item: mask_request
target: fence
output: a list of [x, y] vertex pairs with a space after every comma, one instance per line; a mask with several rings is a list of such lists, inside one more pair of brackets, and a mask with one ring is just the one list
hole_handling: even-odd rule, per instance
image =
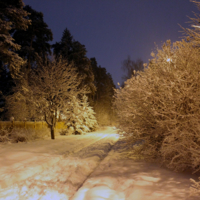
[[[0, 121], [0, 129], [7, 128], [8, 128], [12, 126], [16, 128], [21, 128], [32, 129], [39, 130], [45, 128], [49, 128], [48, 124], [44, 121], [37, 121], [33, 122], [27, 121]], [[59, 130], [60, 129], [66, 129], [67, 127], [64, 122], [57, 122], [55, 128]]]

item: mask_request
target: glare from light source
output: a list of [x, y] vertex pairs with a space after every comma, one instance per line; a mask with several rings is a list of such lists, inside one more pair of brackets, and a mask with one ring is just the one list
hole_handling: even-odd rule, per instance
[[167, 58], [167, 62], [171, 62], [173, 60], [171, 58]]

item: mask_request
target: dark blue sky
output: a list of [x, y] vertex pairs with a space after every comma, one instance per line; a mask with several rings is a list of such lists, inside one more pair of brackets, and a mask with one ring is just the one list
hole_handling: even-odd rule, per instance
[[188, 0], [24, 0], [25, 5], [29, 5], [34, 9], [43, 13], [44, 15], [44, 20], [52, 31], [54, 40], [53, 43], [60, 41], [65, 28], [69, 29], [75, 40], [77, 40], [87, 48], [87, 58], [96, 57], [98, 64], [106, 68], [108, 72], [112, 75], [115, 84], [117, 85], [117, 82], [122, 82], [121, 77], [123, 73], [121, 69], [121, 63], [129, 54], [133, 60], [140, 58], [146, 63], [151, 58], [150, 54], [155, 48], [155, 42], [159, 47], [164, 42], [169, 39], [173, 42], [181, 39], [182, 35], [182, 30], [178, 24], [184, 27], [188, 27], [189, 18], [186, 16], [194, 17], [193, 12], [198, 12], [196, 6]]

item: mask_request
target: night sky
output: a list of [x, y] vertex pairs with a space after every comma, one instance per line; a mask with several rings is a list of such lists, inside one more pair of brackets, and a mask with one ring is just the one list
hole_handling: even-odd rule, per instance
[[140, 58], [146, 63], [151, 58], [150, 54], [155, 48], [155, 43], [160, 47], [165, 41], [169, 39], [173, 42], [181, 39], [183, 35], [182, 30], [179, 25], [186, 27], [191, 25], [185, 22], [190, 21], [188, 17], [194, 17], [193, 11], [198, 13], [196, 6], [188, 0], [24, 0], [25, 5], [29, 5], [34, 9], [43, 13], [44, 15], [44, 20], [52, 31], [53, 33], [53, 43], [60, 41], [65, 28], [68, 28], [75, 40], [77, 40], [87, 48], [87, 58], [96, 57], [97, 63], [106, 69], [112, 76], [116, 86], [118, 82], [122, 82], [121, 77], [123, 73], [121, 69], [122, 62], [129, 54], [131, 58], [133, 60]]

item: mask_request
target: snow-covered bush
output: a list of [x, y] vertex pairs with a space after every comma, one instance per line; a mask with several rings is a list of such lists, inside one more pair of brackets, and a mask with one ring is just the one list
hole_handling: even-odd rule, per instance
[[60, 135], [68, 135], [68, 131], [66, 129], [62, 129], [59, 131]]
[[48, 133], [48, 131], [46, 131], [43, 129], [35, 131], [34, 129], [30, 129], [14, 128], [10, 127], [12, 128], [4, 128], [0, 130], [0, 142], [5, 143], [9, 142], [12, 143], [25, 142], [38, 139], [44, 138], [47, 135], [44, 133]]
[[153, 58], [150, 62], [148, 67], [143, 72], [139, 72], [137, 76], [126, 81], [124, 88], [116, 89], [114, 106], [118, 114], [120, 129], [126, 132], [127, 142], [132, 145], [137, 142], [141, 143], [140, 153], [147, 158], [158, 159], [170, 168], [177, 170], [182, 170], [190, 168], [195, 172], [200, 170], [200, 82], [200, 62], [199, 49], [194, 47], [189, 43], [183, 40], [179, 42], [175, 42], [171, 47], [171, 42], [167, 41], [163, 46], [161, 50], [158, 49], [157, 54], [152, 53]]
[[193, 196], [200, 196], [200, 178], [199, 176], [199, 181], [198, 182], [193, 179], [191, 179], [192, 185], [190, 188], [190, 195]]
[[72, 98], [71, 102], [69, 102], [69, 107], [66, 114], [66, 123], [69, 128], [69, 130], [68, 132], [81, 135], [86, 133], [87, 132], [92, 131], [96, 129], [98, 125], [96, 120], [94, 111], [93, 110], [89, 105], [87, 96], [82, 96], [84, 97], [80, 100], [75, 97]]
[[96, 120], [95, 113], [92, 107], [90, 106], [89, 105], [87, 96], [83, 96], [81, 106], [82, 110], [81, 111], [83, 115], [83, 122], [82, 129], [88, 132], [89, 131], [93, 131], [97, 129], [98, 125]]

